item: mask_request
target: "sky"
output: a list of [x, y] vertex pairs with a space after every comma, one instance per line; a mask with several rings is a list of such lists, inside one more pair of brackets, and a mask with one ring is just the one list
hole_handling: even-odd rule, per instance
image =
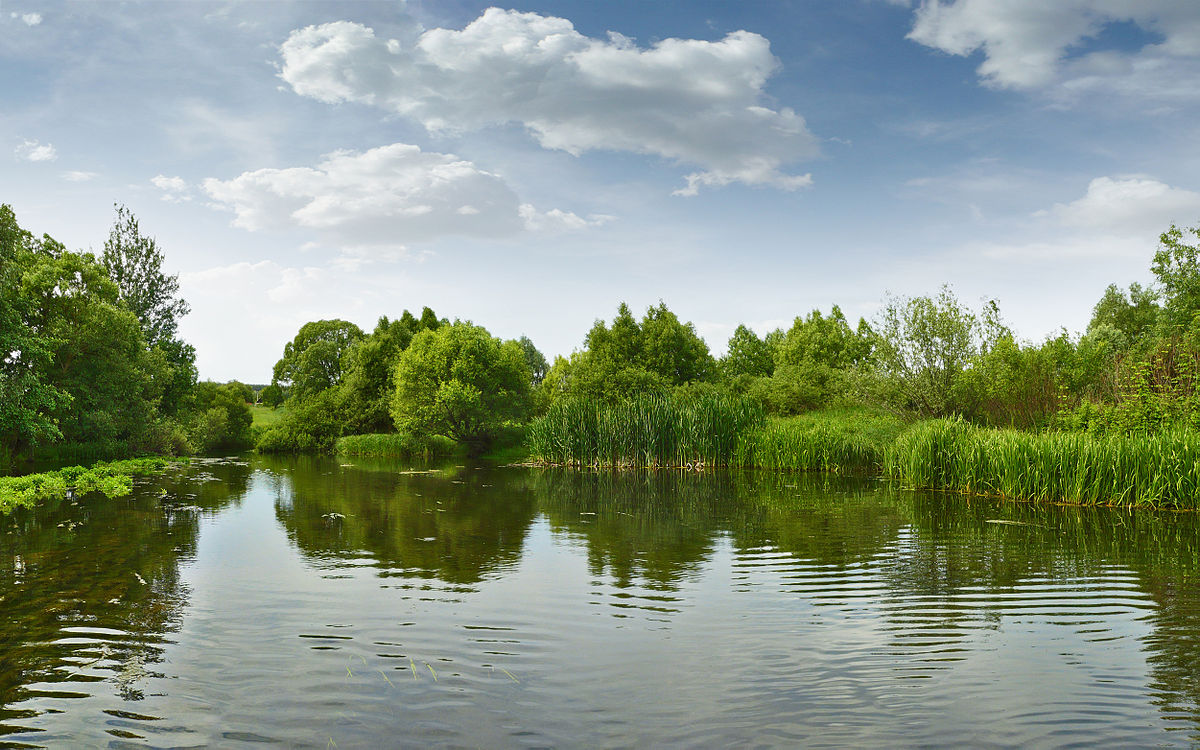
[[388, 2], [0, 2], [0, 202], [12, 205], [23, 228], [99, 254], [121, 203], [157, 241], [192, 310], [179, 326], [205, 379], [269, 383], [272, 366], [303, 322], [341, 317], [370, 331], [378, 318], [430, 306], [442, 317], [472, 321], [504, 339], [528, 335], [549, 358], [579, 349], [595, 319], [611, 319], [621, 301], [639, 314], [660, 301], [695, 327], [718, 356], [739, 322], [763, 334], [815, 309], [872, 319], [888, 296], [933, 295], [945, 283], [970, 307], [995, 298], [1008, 324], [1026, 341], [1083, 329], [1107, 284], [1147, 283], [1160, 232], [1200, 221], [1200, 3], [1171, 0], [781, 0], [769, 2], [518, 1], [496, 7], [467, 0]]

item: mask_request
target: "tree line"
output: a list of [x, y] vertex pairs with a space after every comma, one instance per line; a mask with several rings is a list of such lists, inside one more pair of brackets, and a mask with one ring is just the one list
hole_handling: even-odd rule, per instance
[[219, 446], [246, 446], [250, 441], [250, 414], [240, 384], [197, 383], [194, 348], [178, 336], [178, 322], [190, 309], [179, 295], [177, 277], [162, 272], [163, 254], [154, 238], [144, 235], [135, 216], [125, 207], [117, 205], [115, 221], [100, 254], [72, 251], [46, 233], [39, 237], [21, 227], [10, 205], [0, 205], [0, 470], [31, 456], [58, 459], [90, 459], [145, 454], [179, 454], [206, 450]]
[[734, 394], [760, 403], [770, 415], [789, 416], [829, 407], [871, 407], [914, 419], [957, 416], [979, 425], [1034, 430], [1084, 430], [1094, 433], [1143, 433], [1180, 425], [1200, 428], [1200, 397], [1195, 384], [1200, 368], [1200, 252], [1193, 243], [1200, 230], [1172, 228], [1162, 235], [1152, 263], [1153, 285], [1108, 286], [1095, 306], [1086, 331], [1074, 334], [1063, 329], [1039, 342], [1020, 340], [1005, 322], [995, 299], [973, 308], [961, 302], [947, 285], [930, 296], [886, 297], [877, 316], [851, 324], [838, 306], [796, 317], [792, 325], [760, 336], [743, 324], [736, 328], [722, 357], [716, 359], [692, 323], [682, 321], [660, 301], [639, 318], [622, 302], [611, 321], [597, 320], [584, 338], [582, 348], [550, 364], [527, 337], [504, 342], [470, 321], [447, 321], [425, 308], [419, 319], [406, 310], [398, 321], [381, 318], [371, 334], [344, 320], [308, 322], [287, 346], [275, 369], [276, 399], [287, 389], [288, 415], [258, 445], [265, 450], [329, 450], [342, 435], [397, 431], [417, 436], [444, 435], [476, 449], [520, 440], [521, 426], [562, 400], [579, 399], [608, 404], [651, 392], [677, 395]]

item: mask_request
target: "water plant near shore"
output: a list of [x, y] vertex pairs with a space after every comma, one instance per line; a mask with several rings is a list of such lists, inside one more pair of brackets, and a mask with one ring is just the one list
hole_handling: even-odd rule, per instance
[[173, 463], [163, 458], [143, 458], [95, 464], [91, 467], [73, 466], [54, 471], [22, 476], [0, 478], [0, 513], [8, 513], [19, 507], [32, 507], [38, 503], [74, 495], [80, 496], [99, 491], [109, 498], [127, 496], [132, 490], [132, 476], [156, 474]]
[[568, 399], [554, 404], [544, 416], [534, 421], [528, 428], [527, 441], [532, 459], [543, 463], [585, 466], [630, 467], [725, 467], [738, 465], [739, 445], [745, 435], [762, 425], [765, 418], [761, 406], [748, 400], [724, 395], [705, 395], [690, 397], [647, 395], [615, 403], [583, 398]]
[[1171, 430], [1149, 435], [1130, 436], [1120, 435], [1096, 436], [1075, 432], [1028, 433], [1011, 430], [980, 429], [956, 418], [923, 421], [902, 432], [885, 452], [884, 474], [914, 487], [1028, 500], [1056, 501], [1087, 505], [1148, 505], [1161, 508], [1196, 509], [1200, 503], [1200, 434], [1190, 430]]

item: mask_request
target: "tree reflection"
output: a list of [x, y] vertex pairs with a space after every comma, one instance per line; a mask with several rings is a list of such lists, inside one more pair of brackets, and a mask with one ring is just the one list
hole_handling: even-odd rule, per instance
[[536, 514], [536, 498], [521, 482], [506, 482], [491, 472], [448, 465], [430, 474], [368, 471], [319, 458], [305, 457], [290, 459], [264, 459], [263, 466], [277, 469], [276, 516], [298, 548], [312, 560], [343, 564], [348, 559], [365, 553], [392, 575], [419, 578], [436, 578], [448, 583], [471, 584], [520, 559], [525, 537]]

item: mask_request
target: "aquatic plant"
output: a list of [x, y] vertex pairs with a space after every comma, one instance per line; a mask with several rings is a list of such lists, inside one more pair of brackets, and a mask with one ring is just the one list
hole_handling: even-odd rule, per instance
[[132, 477], [157, 473], [174, 463], [163, 458], [142, 458], [95, 464], [91, 467], [73, 466], [54, 471], [22, 476], [0, 478], [0, 513], [8, 513], [19, 507], [32, 507], [40, 502], [64, 498], [70, 495], [82, 496], [90, 493], [99, 492], [110, 498], [128, 495], [132, 490]]
[[763, 409], [755, 402], [731, 396], [708, 394], [691, 397], [659, 395], [642, 395], [616, 404], [585, 397], [566, 399], [552, 405], [548, 412], [528, 427], [527, 438], [531, 459], [545, 463], [585, 466], [627, 467], [696, 467], [736, 466], [742, 437], [764, 423]]
[[1130, 505], [1196, 509], [1200, 495], [1200, 434], [1190, 430], [1170, 430], [1148, 435], [1092, 435], [1076, 432], [1033, 433], [972, 427], [958, 418], [923, 421], [902, 432], [885, 452], [884, 474], [915, 487], [1019, 499], [1068, 502], [1081, 504]]
[[396, 457], [403, 458], [429, 458], [453, 455], [457, 449], [457, 444], [452, 440], [441, 435], [425, 436], [416, 436], [404, 433], [380, 433], [372, 434], [346, 436], [339, 438], [335, 445], [335, 454], [347, 456]]

